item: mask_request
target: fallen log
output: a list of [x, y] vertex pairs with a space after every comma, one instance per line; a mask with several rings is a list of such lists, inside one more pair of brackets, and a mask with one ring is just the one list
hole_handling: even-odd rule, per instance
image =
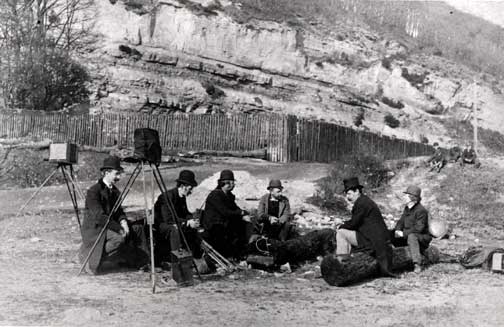
[[[344, 286], [357, 283], [369, 278], [374, 277], [379, 275], [379, 265], [375, 258], [366, 252], [358, 252], [349, 255], [339, 256], [332, 254], [325, 256], [321, 264], [321, 273], [324, 280], [329, 284], [333, 286]], [[393, 249], [392, 266], [392, 270], [397, 271], [401, 271], [408, 270], [413, 268], [413, 263], [410, 252], [408, 247], [397, 247]], [[431, 245], [424, 253], [425, 260], [423, 261], [427, 264], [433, 264], [439, 262], [440, 254], [438, 249]]]
[[247, 263], [264, 270], [274, 269], [286, 263], [297, 264], [310, 260], [315, 260], [319, 256], [324, 256], [335, 251], [336, 247], [335, 230], [327, 228], [325, 229], [312, 231], [304, 235], [286, 241], [282, 241], [261, 237], [249, 245], [249, 255], [247, 259]]

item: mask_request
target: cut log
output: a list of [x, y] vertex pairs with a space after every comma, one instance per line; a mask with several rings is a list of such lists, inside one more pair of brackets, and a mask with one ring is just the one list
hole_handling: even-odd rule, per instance
[[[358, 252], [345, 256], [338, 256], [333, 254], [325, 256], [321, 264], [321, 272], [322, 276], [327, 283], [333, 286], [344, 286], [360, 282], [366, 279], [379, 275], [379, 265], [375, 258], [366, 252]], [[411, 254], [408, 247], [397, 247], [393, 249], [392, 270], [397, 271], [407, 270], [413, 268], [413, 262], [411, 258]], [[440, 252], [435, 246], [431, 246], [424, 252], [425, 264], [433, 264], [439, 262]]]

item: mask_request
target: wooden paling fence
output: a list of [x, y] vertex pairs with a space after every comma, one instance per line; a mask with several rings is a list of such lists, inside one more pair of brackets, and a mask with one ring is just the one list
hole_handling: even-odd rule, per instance
[[391, 159], [431, 154], [432, 147], [420, 143], [396, 139], [325, 122], [302, 119], [292, 116], [273, 114], [258, 114], [254, 115], [242, 114], [216, 114], [194, 115], [189, 114], [157, 115], [130, 113], [115, 113], [70, 115], [63, 113], [50, 113], [27, 111], [19, 112], [0, 112], [0, 138], [28, 138], [32, 140], [49, 139], [53, 142], [69, 142], [101, 148], [115, 146], [122, 148], [133, 148], [133, 135], [136, 128], [149, 127], [159, 131], [161, 145], [164, 151], [249, 151], [265, 149], [268, 160], [278, 162], [301, 161], [330, 162], [349, 154], [362, 152], [372, 154], [380, 154], [386, 159]]

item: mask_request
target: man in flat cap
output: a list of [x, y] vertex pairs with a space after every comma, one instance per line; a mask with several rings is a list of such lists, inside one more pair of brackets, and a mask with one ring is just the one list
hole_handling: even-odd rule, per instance
[[352, 218], [341, 225], [337, 231], [336, 236], [336, 255], [349, 255], [352, 249], [352, 246], [372, 250], [379, 264], [382, 275], [388, 277], [398, 277], [391, 272], [392, 249], [390, 239], [389, 232], [379, 209], [375, 202], [361, 192], [363, 187], [356, 176], [344, 180], [344, 192], [349, 202], [353, 204], [352, 211]]
[[292, 238], [294, 231], [294, 226], [290, 223], [291, 219], [290, 204], [288, 198], [282, 194], [283, 188], [281, 181], [277, 179], [274, 179], [269, 182], [267, 189], [269, 192], [263, 196], [259, 201], [257, 216], [257, 221], [261, 226], [261, 233], [269, 238], [276, 239], [282, 241]]
[[234, 173], [230, 170], [223, 170], [220, 174], [217, 187], [208, 196], [205, 202], [204, 218], [205, 238], [212, 247], [219, 253], [228, 258], [241, 259], [245, 253], [247, 242], [253, 231], [253, 227], [249, 213], [238, 206], [235, 201], [235, 196], [232, 192], [235, 186], [235, 182]]
[[124, 169], [120, 164], [120, 158], [113, 156], [106, 157], [101, 168], [100, 167], [102, 178], [87, 191], [85, 202], [85, 215], [81, 230], [83, 242], [81, 246], [79, 255], [81, 262], [84, 261], [105, 225], [110, 214], [111, 218], [106, 230], [98, 242], [86, 266], [86, 271], [94, 274], [99, 273], [105, 262], [109, 263], [112, 267], [116, 264], [122, 264], [132, 268], [139, 268], [148, 263], [148, 251], [143, 224], [134, 224], [128, 221], [121, 205], [112, 213], [113, 208], [121, 193], [115, 185], [120, 179]]
[[410, 250], [414, 266], [414, 272], [417, 273], [421, 272], [421, 268], [422, 258], [421, 253], [426, 249], [427, 249], [432, 238], [429, 232], [428, 223], [428, 211], [421, 205], [421, 190], [418, 186], [412, 185], [405, 190], [405, 207], [401, 217], [394, 230], [394, 234], [393, 244], [396, 246], [408, 246]]
[[188, 209], [186, 199], [192, 192], [193, 188], [197, 186], [194, 172], [190, 170], [182, 170], [179, 174], [175, 187], [160, 195], [157, 200], [154, 207], [154, 218], [155, 237], [156, 243], [155, 248], [155, 257], [158, 264], [164, 261], [170, 261], [170, 252], [185, 247], [175, 220], [177, 220], [187, 241], [194, 258], [201, 258], [202, 254], [201, 247], [201, 240], [198, 233], [198, 228], [201, 226], [199, 220], [194, 218]]

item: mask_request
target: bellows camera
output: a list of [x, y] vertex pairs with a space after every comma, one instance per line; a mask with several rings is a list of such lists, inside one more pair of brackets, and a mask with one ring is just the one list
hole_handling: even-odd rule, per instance
[[147, 161], [156, 165], [159, 165], [161, 162], [161, 158], [162, 150], [160, 144], [159, 134], [156, 130], [148, 128], [140, 128], [134, 130], [134, 155], [135, 159]]
[[78, 148], [76, 144], [72, 143], [52, 143], [49, 147], [49, 162], [55, 162], [67, 164], [77, 164], [78, 160]]

